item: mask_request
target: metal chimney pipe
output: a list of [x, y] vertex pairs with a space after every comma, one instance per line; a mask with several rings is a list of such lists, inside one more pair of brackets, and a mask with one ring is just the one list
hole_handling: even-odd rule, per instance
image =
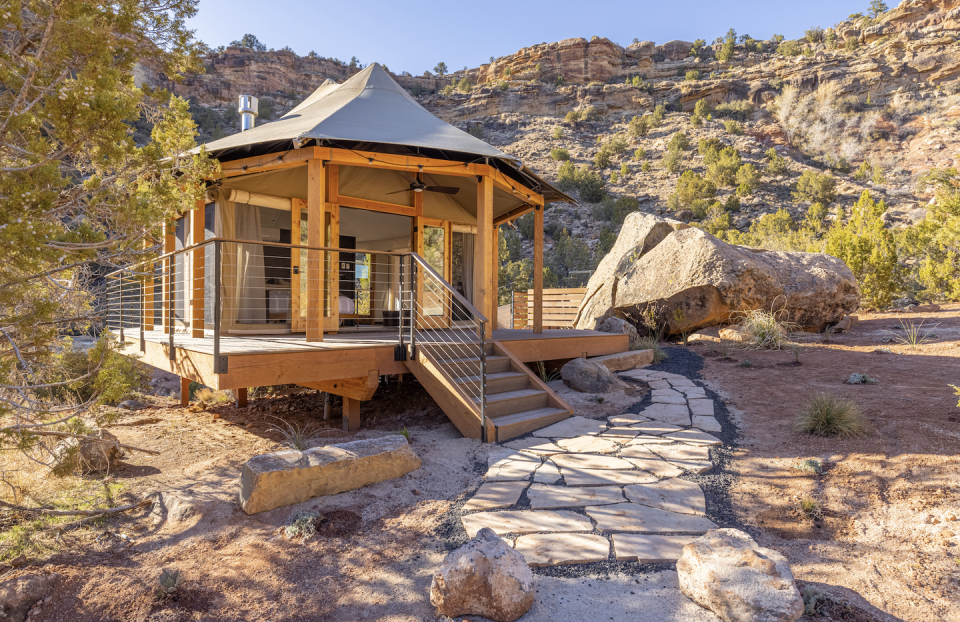
[[258, 98], [248, 95], [240, 95], [238, 111], [241, 116], [241, 132], [251, 129], [255, 126], [255, 120], [258, 115]]

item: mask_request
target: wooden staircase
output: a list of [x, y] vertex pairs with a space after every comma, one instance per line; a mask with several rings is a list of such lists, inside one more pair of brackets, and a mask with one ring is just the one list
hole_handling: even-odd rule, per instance
[[[498, 342], [486, 343], [486, 437], [489, 442], [502, 442], [572, 416], [572, 408], [562, 400], [525, 365]], [[464, 357], [461, 346], [430, 345], [418, 347], [415, 359], [406, 363], [408, 368], [433, 397], [465, 437], [481, 438], [481, 413], [478, 395], [482, 379], [472, 370], [479, 369], [479, 357]]]

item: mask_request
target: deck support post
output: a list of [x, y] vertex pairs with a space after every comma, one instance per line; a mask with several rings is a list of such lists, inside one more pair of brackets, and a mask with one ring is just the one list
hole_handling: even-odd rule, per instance
[[493, 338], [493, 331], [496, 315], [497, 292], [495, 287], [496, 275], [491, 273], [497, 252], [494, 246], [495, 238], [493, 223], [493, 179], [488, 176], [480, 176], [477, 190], [477, 230], [474, 267], [474, 303], [477, 308], [487, 319], [485, 327], [485, 337], [489, 340]]
[[[322, 160], [311, 159], [307, 163], [307, 191], [308, 247], [324, 247], [324, 207], [326, 181]], [[323, 293], [325, 280], [321, 268], [321, 260], [324, 253], [318, 250], [308, 250], [307, 295], [306, 342], [323, 342]], [[337, 303], [331, 291], [331, 308], [335, 307]]]
[[247, 388], [245, 387], [243, 388], [239, 388], [235, 390], [236, 398], [236, 403], [237, 407], [242, 408], [247, 407]]
[[357, 431], [360, 427], [360, 401], [346, 396], [342, 397], [342, 427], [343, 431]]
[[190, 399], [190, 388], [191, 380], [188, 378], [182, 377], [180, 378], [181, 386], [181, 405], [185, 407], [189, 405]]
[[544, 243], [544, 206], [536, 205], [534, 212], [535, 216], [534, 231], [535, 237], [534, 241], [533, 284], [533, 334], [542, 334], [543, 330], [543, 265]]

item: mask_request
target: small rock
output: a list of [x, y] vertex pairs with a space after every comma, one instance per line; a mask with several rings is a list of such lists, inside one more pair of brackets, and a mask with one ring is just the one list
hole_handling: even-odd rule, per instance
[[54, 450], [59, 469], [78, 469], [83, 472], [107, 470], [115, 466], [118, 460], [123, 456], [117, 437], [105, 429], [101, 429], [98, 433], [94, 434], [99, 440], [69, 438], [59, 443]]
[[0, 583], [0, 609], [5, 619], [14, 620], [22, 620], [36, 607], [37, 603], [47, 597], [53, 590], [60, 577], [59, 573], [41, 574], [26, 574]]
[[759, 546], [748, 534], [735, 529], [718, 529], [707, 532], [704, 536], [685, 546], [677, 567], [681, 592], [719, 616], [726, 622], [796, 622], [804, 613], [804, 604], [786, 558], [776, 551]]
[[27, 564], [27, 559], [25, 555], [20, 555], [14, 559], [9, 561], [9, 565], [13, 568], [18, 568]]
[[119, 403], [118, 406], [119, 408], [131, 410], [139, 410], [147, 407], [147, 406], [135, 400], [126, 400]]
[[617, 334], [627, 334], [629, 338], [629, 343], [631, 350], [639, 348], [640, 337], [637, 330], [633, 325], [619, 317], [612, 316], [598, 322], [596, 329], [601, 332]]
[[604, 366], [581, 357], [570, 361], [561, 368], [561, 374], [564, 384], [577, 391], [588, 393], [608, 393], [624, 387], [624, 383]]
[[431, 588], [431, 602], [441, 614], [451, 617], [467, 615], [482, 616], [498, 622], [512, 622], [526, 613], [534, 602], [534, 576], [523, 556], [488, 528], [482, 528], [472, 540], [448, 555], [434, 576]]

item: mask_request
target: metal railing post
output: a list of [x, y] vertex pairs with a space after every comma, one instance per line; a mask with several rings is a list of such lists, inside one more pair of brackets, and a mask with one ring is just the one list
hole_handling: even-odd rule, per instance
[[221, 276], [221, 243], [218, 239], [214, 244], [215, 251], [214, 255], [214, 277], [213, 281], [214, 291], [213, 323], [214, 339], [213, 345], [214, 367], [214, 373], [219, 374], [226, 373], [221, 363], [220, 350], [221, 297], [221, 286], [220, 282]]
[[121, 268], [119, 272], [119, 338], [121, 345], [125, 340], [124, 332], [123, 297], [123, 272]]
[[416, 354], [416, 321], [417, 307], [418, 269], [416, 262], [411, 259], [411, 283], [410, 294], [411, 298], [410, 329], [410, 360], [415, 360]]
[[486, 406], [486, 363], [485, 340], [485, 329], [484, 322], [478, 321], [478, 332], [479, 344], [480, 349], [479, 356], [480, 361], [479, 380], [479, 402], [481, 425], [481, 442], [487, 442], [487, 438], [485, 418]]

